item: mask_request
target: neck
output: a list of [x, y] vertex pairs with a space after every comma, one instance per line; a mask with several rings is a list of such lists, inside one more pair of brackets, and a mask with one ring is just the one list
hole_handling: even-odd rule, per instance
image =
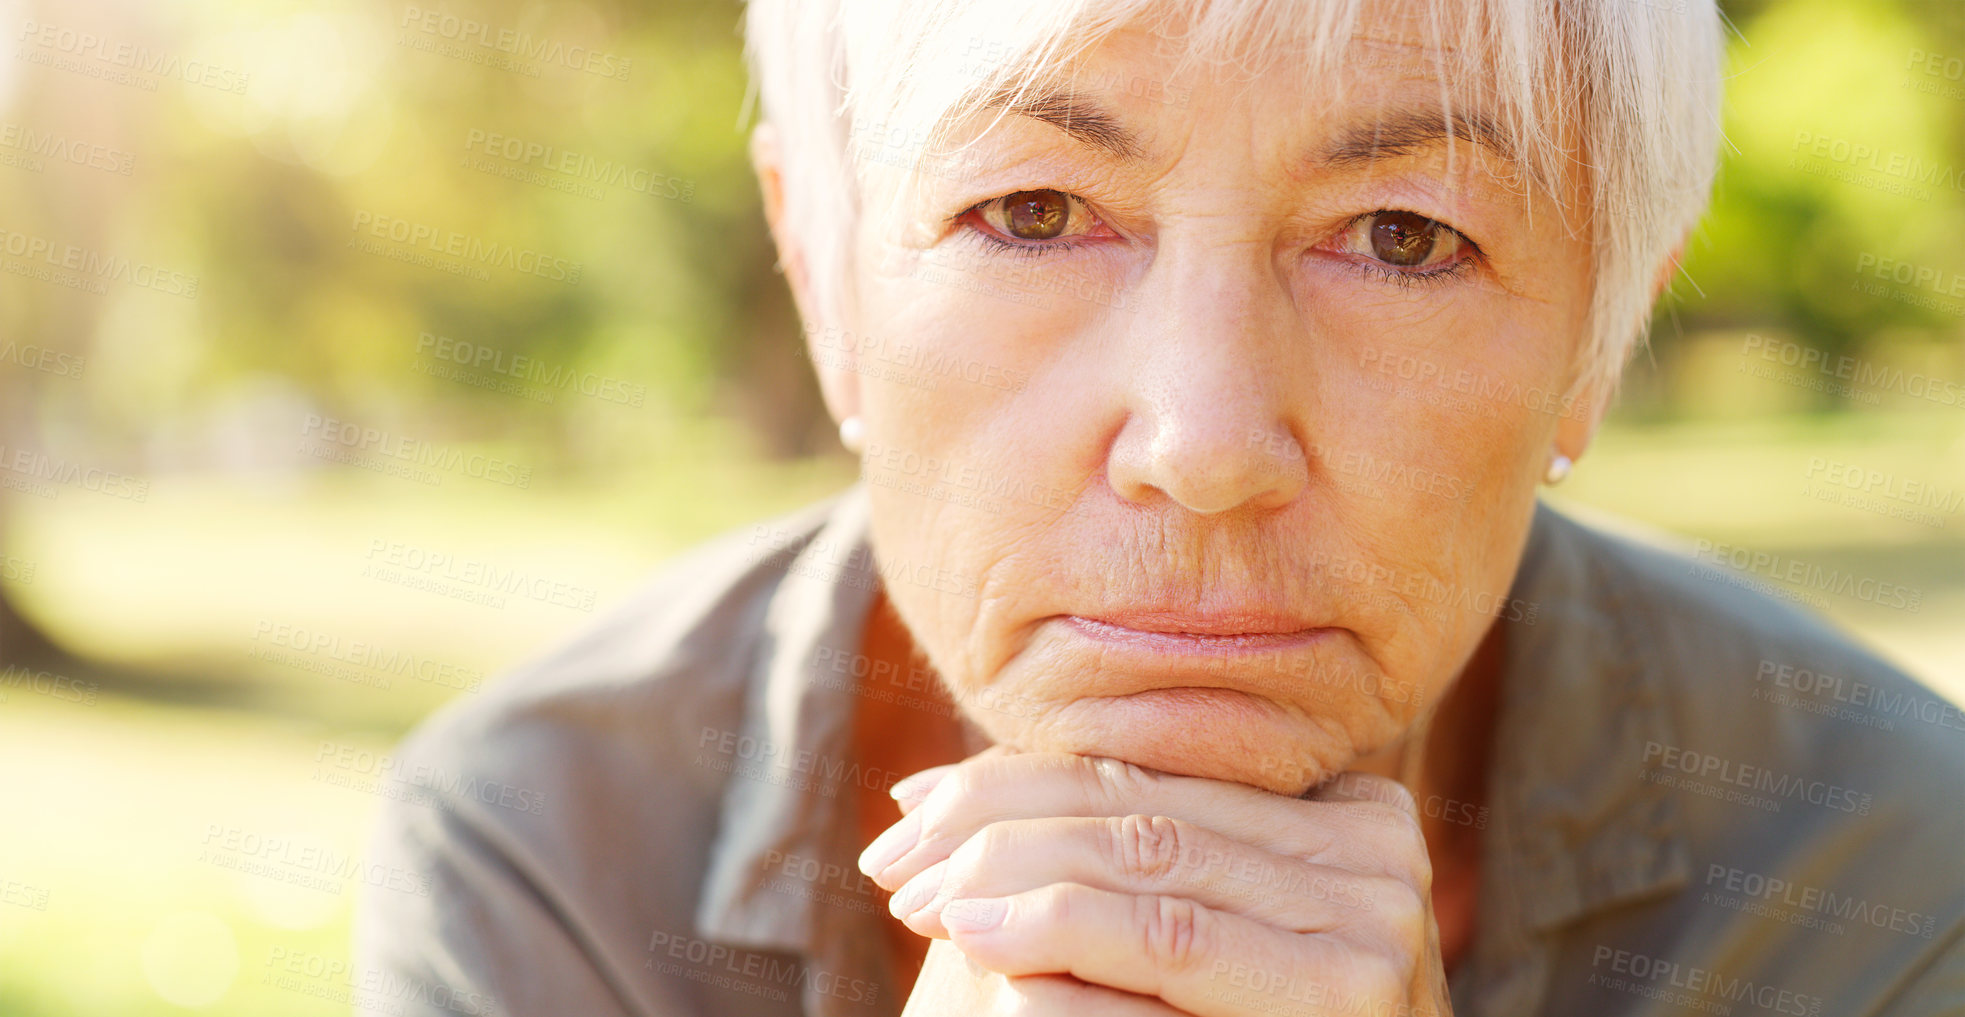
[[1433, 865], [1433, 898], [1445, 967], [1451, 973], [1472, 947], [1480, 870], [1481, 832], [1486, 826], [1487, 803], [1486, 786], [1501, 688], [1501, 668], [1505, 647], [1505, 632], [1498, 622], [1490, 629], [1463, 670], [1446, 691], [1413, 722], [1405, 739], [1354, 763], [1351, 768], [1396, 779], [1407, 786], [1421, 809], [1421, 827]]

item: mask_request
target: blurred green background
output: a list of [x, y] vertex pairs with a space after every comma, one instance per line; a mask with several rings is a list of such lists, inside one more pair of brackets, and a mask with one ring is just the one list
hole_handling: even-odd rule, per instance
[[[338, 752], [383, 749], [429, 710], [588, 623], [667, 555], [710, 534], [811, 501], [852, 480], [820, 407], [763, 226], [743, 147], [747, 108], [735, 3], [692, 0], [416, 5], [348, 0], [0, 1], [0, 736], [6, 810], [0, 821], [0, 1014], [343, 1014], [353, 878], [318, 860], [358, 858], [375, 797], [336, 782]], [[1914, 588], [1918, 612], [1792, 590], [1955, 698], [1965, 698], [1965, 244], [1965, 7], [1954, 0], [1771, 0], [1725, 4], [1735, 26], [1725, 160], [1714, 206], [1600, 444], [1553, 500], [1656, 530], [1750, 547]], [[555, 583], [560, 595], [480, 603], [416, 563], [438, 560]], [[1813, 363], [1847, 356], [1853, 376], [1835, 385]]]

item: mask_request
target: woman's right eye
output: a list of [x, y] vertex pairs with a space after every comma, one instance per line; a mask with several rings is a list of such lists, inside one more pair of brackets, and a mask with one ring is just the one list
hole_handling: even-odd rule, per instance
[[1451, 265], [1472, 253], [1472, 246], [1457, 230], [1436, 220], [1412, 212], [1384, 209], [1362, 216], [1352, 222], [1340, 237], [1341, 249], [1400, 270], [1417, 270], [1412, 274]]
[[1052, 241], [1079, 239], [1107, 229], [1080, 198], [1050, 188], [1016, 192], [986, 201], [974, 207], [971, 212], [989, 229], [1007, 239], [1041, 246]]

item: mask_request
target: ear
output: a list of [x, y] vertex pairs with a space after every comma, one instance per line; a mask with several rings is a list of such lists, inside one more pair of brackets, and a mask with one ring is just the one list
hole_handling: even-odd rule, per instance
[[752, 133], [749, 149], [752, 164], [760, 183], [764, 210], [777, 253], [779, 268], [786, 277], [802, 324], [809, 360], [815, 368], [827, 408], [835, 422], [858, 413], [859, 393], [854, 349], [858, 346], [841, 321], [826, 320], [825, 309], [829, 303], [818, 299], [812, 285], [807, 256], [808, 241], [785, 215], [785, 165], [779, 137], [773, 125], [762, 123]]

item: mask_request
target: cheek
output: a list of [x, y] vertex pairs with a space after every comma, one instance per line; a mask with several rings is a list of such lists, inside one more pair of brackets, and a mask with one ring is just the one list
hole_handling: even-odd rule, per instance
[[1435, 691], [1453, 678], [1489, 624], [1532, 614], [1508, 595], [1542, 469], [1563, 414], [1577, 409], [1566, 400], [1565, 366], [1573, 343], [1567, 311], [1552, 305], [1483, 298], [1437, 314], [1389, 308], [1375, 319], [1355, 302], [1324, 320], [1329, 338], [1316, 362], [1308, 398], [1319, 407], [1309, 427], [1318, 461], [1317, 511], [1300, 523], [1320, 525], [1330, 536], [1318, 540], [1329, 551], [1319, 578], [1344, 593], [1385, 671]]
[[1010, 638], [1025, 608], [1023, 599], [1035, 590], [1043, 571], [1029, 561], [1035, 546], [1028, 532], [1002, 516], [959, 504], [962, 494], [932, 484], [892, 484], [876, 480], [868, 470], [871, 533], [878, 567], [887, 597], [937, 671], [957, 690], [982, 685], [1015, 649]]
[[958, 686], [983, 682], [1008, 655], [1021, 614], [1055, 573], [1044, 560], [1049, 526], [1071, 507], [1098, 466], [1097, 410], [1073, 398], [1086, 387], [1086, 375], [1066, 363], [1081, 321], [1076, 305], [1006, 299], [1022, 291], [979, 260], [919, 259], [919, 253], [891, 247], [867, 254], [887, 270], [865, 280], [860, 291], [864, 336], [853, 365], [868, 437], [860, 471], [872, 502], [875, 545], [886, 569], [929, 568], [946, 583], [941, 589], [888, 578], [889, 597], [939, 671]]

